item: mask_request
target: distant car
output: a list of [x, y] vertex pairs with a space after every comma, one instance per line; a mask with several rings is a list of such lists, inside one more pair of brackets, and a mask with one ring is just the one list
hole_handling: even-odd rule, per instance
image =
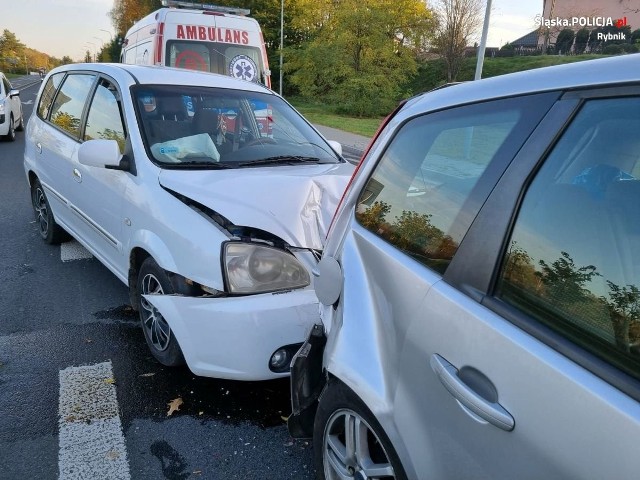
[[290, 359], [319, 319], [311, 273], [323, 248], [327, 227], [354, 167], [341, 159], [339, 143], [328, 142], [285, 101], [266, 87], [220, 75], [160, 67], [113, 64], [78, 64], [55, 68], [45, 78], [28, 125], [24, 163], [40, 235], [48, 244], [62, 241], [67, 231], [129, 287], [132, 305], [138, 310], [147, 344], [157, 361], [169, 366], [185, 363], [197, 375], [244, 380], [261, 380], [289, 375]]
[[569, 479], [637, 478], [640, 468], [637, 441], [640, 436], [640, 104], [640, 55], [628, 55], [524, 72], [452, 86], [410, 99], [391, 117], [362, 162], [336, 214], [318, 267], [315, 288], [322, 306], [322, 321], [293, 360], [291, 434], [313, 438], [316, 470], [323, 479]]
[[19, 94], [19, 90], [13, 88], [11, 84], [4, 74], [0, 72], [0, 137], [10, 141], [14, 141], [16, 137], [16, 131], [22, 131], [24, 128], [24, 122], [22, 106]]

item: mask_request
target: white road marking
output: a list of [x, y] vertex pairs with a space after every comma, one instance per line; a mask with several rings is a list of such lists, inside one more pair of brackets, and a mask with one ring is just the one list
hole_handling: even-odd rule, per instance
[[78, 367], [69, 367], [59, 372], [60, 389], [59, 406], [59, 480], [79, 480], [90, 479], [113, 480], [131, 480], [125, 443], [118, 411], [118, 407], [111, 361], [98, 364]]
[[61, 260], [64, 262], [83, 259], [89, 259], [93, 258], [93, 255], [81, 245], [81, 244], [74, 240], [66, 242], [60, 244], [60, 248]]
[[25, 102], [22, 102], [23, 105], [30, 105], [34, 103], [34, 100], [29, 100]]

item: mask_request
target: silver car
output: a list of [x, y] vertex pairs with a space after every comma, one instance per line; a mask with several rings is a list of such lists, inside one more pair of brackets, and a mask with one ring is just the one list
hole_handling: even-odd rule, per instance
[[640, 180], [640, 55], [630, 55], [518, 73], [449, 87], [412, 98], [395, 112], [372, 144], [338, 207], [322, 258], [314, 273], [323, 317], [292, 363], [292, 435], [313, 437], [318, 477], [329, 479], [464, 479], [638, 478], [640, 470]]

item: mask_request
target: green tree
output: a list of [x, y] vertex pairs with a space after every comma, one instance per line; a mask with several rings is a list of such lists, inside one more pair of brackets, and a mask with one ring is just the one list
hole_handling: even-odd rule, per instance
[[384, 114], [392, 109], [397, 99], [406, 94], [406, 84], [417, 71], [415, 52], [423, 45], [432, 25], [432, 17], [424, 3], [417, 0], [371, 0], [367, 2], [352, 0], [310, 2], [306, 0], [300, 0], [302, 8], [309, 7], [304, 16], [294, 19], [294, 25], [309, 38], [299, 46], [288, 46], [287, 51], [287, 72], [291, 72], [290, 79], [304, 96], [323, 100], [339, 105], [344, 113], [367, 116]]
[[576, 54], [582, 54], [584, 53], [589, 40], [590, 32], [587, 28], [582, 28], [576, 33], [575, 38], [574, 50]]
[[548, 294], [550, 298], [555, 300], [562, 304], [570, 304], [584, 301], [589, 292], [585, 287], [586, 283], [591, 281], [596, 276], [600, 276], [594, 265], [589, 265], [580, 267], [576, 266], [574, 261], [568, 253], [563, 251], [561, 257], [549, 264], [543, 260], [538, 261], [542, 269], [535, 274], [540, 278], [547, 289]]
[[555, 43], [555, 50], [556, 54], [567, 54], [570, 50], [574, 40], [575, 34], [572, 29], [566, 28], [559, 33]]
[[609, 288], [609, 302], [607, 302], [611, 316], [616, 342], [619, 347], [628, 352], [630, 345], [630, 327], [634, 324], [640, 323], [640, 289], [634, 285], [628, 285], [621, 287], [607, 280], [607, 284]]

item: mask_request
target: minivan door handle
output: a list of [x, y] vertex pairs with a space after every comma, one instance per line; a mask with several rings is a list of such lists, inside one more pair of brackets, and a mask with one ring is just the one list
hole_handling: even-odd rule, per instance
[[83, 182], [82, 181], [82, 175], [80, 171], [76, 168], [74, 168], [73, 171], [73, 176], [75, 180], [79, 183]]
[[477, 393], [459, 378], [458, 373], [458, 369], [438, 354], [433, 354], [430, 360], [430, 364], [437, 377], [446, 389], [460, 404], [471, 412], [487, 422], [505, 431], [512, 431], [515, 425], [515, 421], [509, 412], [502, 407], [499, 403], [488, 401]]

